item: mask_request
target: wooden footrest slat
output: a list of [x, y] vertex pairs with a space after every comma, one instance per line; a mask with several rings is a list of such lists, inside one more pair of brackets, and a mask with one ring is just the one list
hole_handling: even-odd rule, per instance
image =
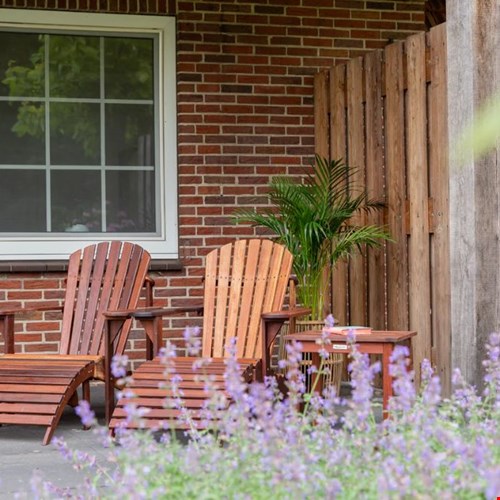
[[[151, 410], [143, 417], [147, 420], [152, 419], [168, 419], [177, 418], [183, 413], [179, 410], [173, 409], [164, 409], [156, 408]], [[127, 412], [122, 408], [117, 408], [112, 416], [115, 418], [127, 418]], [[191, 412], [192, 418], [198, 420], [203, 417], [202, 412], [196, 410]]]
[[[151, 430], [168, 429], [188, 430], [191, 429], [191, 426], [187, 424], [180, 424], [174, 420], [170, 421], [165, 419], [145, 419], [140, 425], [136, 422], [131, 422], [127, 423], [124, 419], [111, 418], [109, 426], [112, 429], [118, 428], [126, 425], [126, 428], [131, 429], [147, 429]], [[194, 427], [201, 429], [203, 428], [201, 422], [194, 421]]]
[[24, 403], [0, 403], [0, 413], [9, 414], [9, 413], [30, 414], [43, 414], [52, 415], [56, 410], [58, 406], [57, 404]]
[[[155, 388], [155, 387], [148, 388], [138, 387], [130, 387], [130, 389], [137, 397], [145, 396], [162, 398], [171, 397], [173, 396], [173, 392], [171, 390]], [[207, 395], [205, 391], [202, 390], [187, 389], [183, 390], [185, 400], [186, 399], [190, 398], [201, 399], [206, 399]]]
[[[131, 402], [141, 407], [156, 408], [163, 408], [165, 402], [164, 398], [133, 397], [129, 402], [128, 398], [124, 398], [120, 399], [117, 403], [117, 407], [122, 407]], [[202, 408], [205, 402], [205, 399], [190, 399], [189, 402], [189, 408]]]
[[51, 425], [54, 415], [40, 415], [20, 414], [16, 415], [0, 413], [0, 424], [13, 424], [36, 425], [42, 425], [46, 426]]
[[[28, 393], [32, 393], [34, 390], [33, 386], [30, 384], [25, 385], [23, 384], [0, 384], [0, 392]], [[67, 389], [67, 385], [37, 385], [36, 390], [38, 392], [51, 394], [56, 393], [58, 394], [63, 392]]]
[[[181, 380], [176, 386], [182, 389], [193, 389], [204, 390], [205, 385], [205, 381], [187, 381]], [[134, 380], [134, 383], [129, 388], [142, 387], [151, 387], [158, 388], [160, 384], [165, 384], [166, 382], [155, 380], [148, 379], [144, 380]], [[225, 386], [224, 380], [219, 382], [213, 382], [219, 389], [223, 389]]]
[[0, 384], [9, 384], [28, 383], [32, 385], [40, 385], [38, 384], [47, 385], [66, 385], [72, 381], [72, 377], [59, 377], [53, 376], [45, 377], [42, 379], [38, 378], [40, 377], [22, 376], [18, 375], [14, 376], [0, 375]]
[[[224, 380], [224, 376], [219, 374], [210, 374], [206, 375], [202, 373], [187, 373], [185, 374], [180, 374], [182, 381], [190, 381], [203, 380], [204, 377], [209, 376], [211, 380], [223, 382]], [[132, 377], [135, 381], [140, 380], [154, 380], [158, 382], [166, 379], [162, 377], [161, 378], [161, 374], [148, 372], [142, 371], [144, 372], [134, 372]]]
[[25, 402], [29, 402], [35, 400], [40, 403], [59, 403], [61, 396], [58, 394], [46, 394], [12, 393], [0, 393], [0, 402], [4, 403]]

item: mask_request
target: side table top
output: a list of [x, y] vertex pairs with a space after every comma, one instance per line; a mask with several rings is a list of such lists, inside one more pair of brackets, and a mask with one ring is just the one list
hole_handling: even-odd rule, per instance
[[[396, 343], [404, 341], [416, 335], [417, 331], [390, 331], [374, 330], [369, 334], [361, 334], [356, 336], [356, 343]], [[285, 335], [285, 341], [315, 342], [321, 338], [322, 330], [309, 330], [307, 331]], [[336, 342], [347, 342], [347, 336], [342, 334], [333, 333], [329, 333], [327, 337], [330, 340]]]

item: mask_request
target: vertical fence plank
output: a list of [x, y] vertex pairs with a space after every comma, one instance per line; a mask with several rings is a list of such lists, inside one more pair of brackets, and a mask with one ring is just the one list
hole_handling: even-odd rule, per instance
[[405, 223], [406, 177], [405, 168], [405, 124], [404, 101], [403, 60], [403, 43], [399, 42], [387, 46], [385, 50], [385, 141], [386, 145], [385, 154], [387, 180], [386, 180], [388, 224], [389, 231], [394, 241], [387, 245], [387, 313], [388, 329], [407, 330], [409, 317], [408, 306], [408, 271], [407, 238]]
[[410, 328], [418, 332], [413, 344], [416, 380], [420, 381], [420, 364], [424, 358], [430, 359], [431, 350], [430, 285], [430, 258], [429, 235], [427, 140], [426, 111], [426, 54], [425, 33], [408, 37], [406, 44], [406, 57], [408, 81], [407, 100], [407, 154], [409, 211], [410, 221], [409, 256], [409, 279], [411, 292], [409, 296], [410, 314]]
[[329, 74], [326, 70], [316, 74], [314, 78], [314, 103], [315, 145], [315, 153], [328, 158], [329, 152], [329, 119], [328, 115], [329, 107], [328, 78]]
[[432, 29], [428, 35], [430, 55], [431, 81], [428, 90], [429, 134], [429, 156], [430, 194], [433, 200], [433, 233], [431, 237], [432, 312], [432, 344], [436, 354], [434, 361], [441, 380], [444, 394], [449, 396], [451, 388], [451, 320], [450, 297], [449, 223], [449, 195], [447, 108], [446, 39], [446, 29], [444, 24]]
[[[347, 98], [348, 126], [348, 164], [358, 172], [352, 177], [354, 184], [364, 188], [365, 165], [363, 105], [363, 58], [359, 57], [350, 61], [347, 66], [347, 84], [348, 94]], [[354, 255], [349, 262], [349, 320], [351, 324], [362, 325], [366, 323], [366, 302], [365, 263], [362, 255]], [[364, 224], [363, 213], [354, 218], [353, 223], [358, 224]]]
[[[375, 51], [365, 55], [366, 135], [366, 189], [369, 197], [383, 202], [385, 197], [384, 188], [385, 177], [384, 166], [383, 110], [382, 101], [382, 51]], [[367, 324], [377, 329], [382, 329], [386, 328], [385, 311], [385, 284], [384, 249], [367, 249], [368, 306], [368, 319]], [[372, 212], [367, 215], [367, 223], [373, 225], [383, 225], [383, 212]]]
[[[347, 155], [346, 144], [347, 139], [346, 106], [346, 65], [338, 65], [330, 70], [330, 103], [331, 107], [330, 116], [330, 125], [331, 129], [330, 138], [331, 159], [346, 159]], [[339, 324], [346, 325], [348, 320], [347, 299], [348, 269], [347, 262], [343, 260], [338, 262], [332, 274], [332, 313]]]

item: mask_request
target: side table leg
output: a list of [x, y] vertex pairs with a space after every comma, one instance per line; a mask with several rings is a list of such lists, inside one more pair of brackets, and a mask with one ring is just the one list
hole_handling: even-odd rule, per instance
[[389, 400], [392, 395], [392, 378], [389, 372], [390, 357], [392, 353], [393, 349], [393, 344], [383, 344], [382, 363], [382, 375], [383, 397], [383, 417], [384, 419], [388, 417], [388, 404]]
[[315, 389], [313, 390], [321, 395], [323, 391], [323, 376], [318, 373], [321, 363], [321, 359], [319, 353], [313, 352], [315, 353], [311, 353], [311, 360], [312, 366], [315, 366], [317, 371], [312, 374], [311, 381], [311, 387]]

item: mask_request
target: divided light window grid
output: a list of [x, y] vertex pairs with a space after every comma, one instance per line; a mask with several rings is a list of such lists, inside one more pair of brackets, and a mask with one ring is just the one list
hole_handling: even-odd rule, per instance
[[0, 192], [0, 233], [22, 233], [33, 234], [64, 233], [68, 236], [77, 233], [142, 233], [157, 234], [160, 226], [158, 203], [158, 157], [158, 42], [155, 35], [97, 34], [58, 32], [35, 33], [24, 31], [0, 31]]

